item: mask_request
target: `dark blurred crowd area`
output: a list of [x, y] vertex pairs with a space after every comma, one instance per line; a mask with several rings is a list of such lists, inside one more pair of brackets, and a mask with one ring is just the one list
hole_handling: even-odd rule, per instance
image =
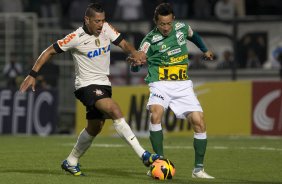
[[[219, 18], [226, 19], [236, 16], [241, 17], [251, 15], [282, 15], [282, 4], [280, 0], [100, 0], [99, 2], [105, 6], [107, 20], [112, 21], [122, 21], [126, 20], [131, 21], [137, 21], [142, 20], [151, 21], [153, 16], [154, 10], [157, 5], [163, 2], [168, 2], [172, 4], [175, 11], [176, 18], [181, 19], [214, 19]], [[91, 0], [11, 0], [0, 0], [1, 4], [0, 8], [0, 12], [36, 12], [40, 18], [60, 18], [61, 26], [69, 26], [68, 23], [82, 21], [84, 16], [85, 9], [89, 3], [97, 1]]]

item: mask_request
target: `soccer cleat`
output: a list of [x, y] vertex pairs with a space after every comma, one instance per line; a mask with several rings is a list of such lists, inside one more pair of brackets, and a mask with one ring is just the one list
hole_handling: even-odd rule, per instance
[[81, 165], [77, 164], [76, 166], [70, 166], [67, 161], [68, 160], [64, 160], [61, 165], [61, 168], [66, 171], [70, 173], [75, 176], [85, 176], [81, 171], [79, 167]]
[[207, 174], [204, 170], [205, 169], [202, 169], [197, 172], [196, 173], [195, 168], [192, 172], [192, 178], [197, 178], [210, 179], [214, 179], [214, 177]]
[[142, 160], [144, 165], [147, 167], [148, 167], [156, 160], [161, 157], [160, 155], [156, 154], [151, 154], [150, 152], [146, 151], [145, 151], [142, 156]]

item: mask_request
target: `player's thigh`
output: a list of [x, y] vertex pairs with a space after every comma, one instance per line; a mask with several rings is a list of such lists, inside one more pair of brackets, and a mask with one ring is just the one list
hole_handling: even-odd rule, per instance
[[167, 94], [167, 92], [169, 92], [167, 88], [164, 84], [163, 82], [155, 82], [150, 84], [149, 85], [150, 95], [148, 100], [147, 107], [148, 111], [150, 109], [149, 107], [153, 105], [159, 105], [166, 109], [168, 108], [168, 103], [169, 105], [170, 98]]
[[201, 112], [203, 111], [200, 103], [195, 94], [193, 89], [193, 85], [192, 81], [182, 81], [177, 89], [177, 92], [175, 93], [171, 93], [171, 97], [172, 99], [170, 102], [170, 107], [176, 116], [177, 118], [186, 119], [187, 114], [191, 113], [192, 112]]
[[95, 107], [99, 110], [105, 113], [113, 119], [118, 119], [123, 117], [123, 115], [119, 106], [113, 99], [109, 98], [104, 98], [99, 100], [95, 103]]

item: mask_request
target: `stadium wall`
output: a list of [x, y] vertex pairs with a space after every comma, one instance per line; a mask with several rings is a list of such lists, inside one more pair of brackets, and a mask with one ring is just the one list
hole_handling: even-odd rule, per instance
[[0, 88], [0, 134], [24, 134], [28, 135], [35, 134], [42, 136], [46, 136], [55, 133], [57, 125], [58, 119], [58, 90], [37, 90], [34, 92], [30, 91], [25, 93], [20, 93], [17, 89]]
[[[281, 103], [282, 97], [281, 93], [282, 87], [282, 82], [276, 81], [238, 81], [236, 82], [215, 82], [205, 83], [195, 86], [195, 91], [203, 107], [209, 135], [282, 135], [282, 112]], [[146, 109], [146, 104], [149, 93], [147, 86], [138, 86], [136, 87], [113, 87], [113, 98], [119, 103], [127, 121], [137, 135], [141, 135], [148, 136], [149, 113]], [[172, 112], [168, 110], [163, 119], [163, 127], [167, 135], [192, 135], [193, 131], [191, 125], [187, 121], [176, 119]], [[85, 110], [81, 103], [77, 101], [76, 132], [78, 134], [85, 125]], [[101, 135], [116, 135], [110, 120], [107, 121]]]

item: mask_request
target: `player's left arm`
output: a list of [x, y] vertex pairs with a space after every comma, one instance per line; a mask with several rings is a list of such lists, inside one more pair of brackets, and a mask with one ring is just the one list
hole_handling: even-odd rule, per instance
[[132, 59], [131, 60], [135, 65], [139, 65], [147, 63], [146, 62], [146, 56], [145, 52], [141, 51], [137, 51], [132, 44], [131, 44], [124, 39], [117, 45], [124, 51], [124, 52], [130, 55]]
[[192, 30], [190, 26], [189, 25], [188, 32], [188, 40], [194, 43], [204, 54], [204, 58], [208, 60], [213, 60], [214, 56], [213, 52], [209, 50], [208, 49], [204, 43], [202, 39], [198, 33]]

